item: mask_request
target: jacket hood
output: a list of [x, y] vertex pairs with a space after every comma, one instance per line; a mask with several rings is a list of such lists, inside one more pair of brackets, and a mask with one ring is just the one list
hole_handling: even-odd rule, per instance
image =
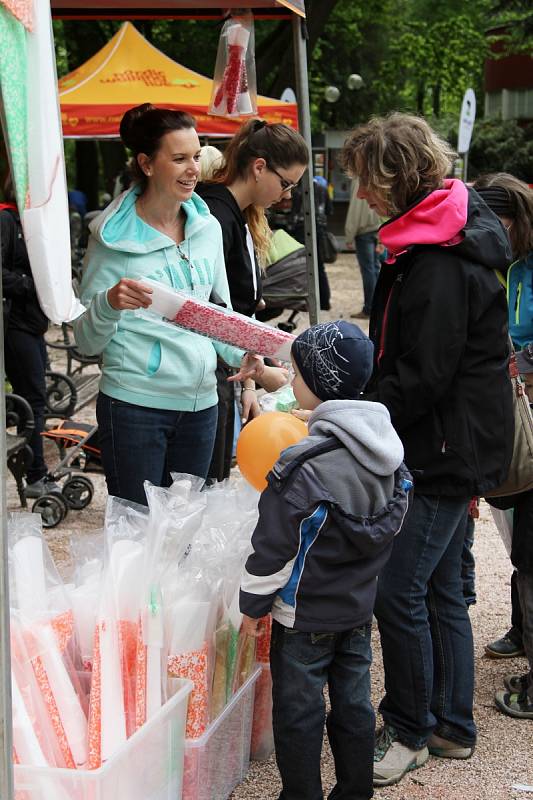
[[435, 190], [403, 214], [384, 224], [380, 229], [380, 239], [389, 251], [389, 262], [393, 262], [397, 256], [416, 245], [434, 245], [452, 247], [454, 254], [493, 269], [504, 269], [511, 259], [510, 245], [504, 228], [500, 221], [473, 189], [468, 189], [461, 180], [445, 180], [443, 189]]
[[[89, 226], [92, 235], [101, 243], [112, 250], [133, 253], [148, 253], [170, 247], [175, 247], [175, 242], [169, 237], [144, 222], [136, 213], [135, 203], [142, 190], [136, 185], [115, 198]], [[181, 205], [186, 214], [185, 234], [186, 239], [196, 233], [208, 223], [210, 216], [209, 206], [194, 192], [192, 197]]]
[[404, 453], [402, 443], [391, 423], [389, 412], [385, 406], [376, 402], [356, 400], [334, 400], [321, 403], [309, 418], [309, 432], [311, 436], [327, 437], [334, 436], [343, 444], [353, 457], [369, 471], [379, 476], [389, 476], [397, 470], [402, 462]]
[[215, 199], [222, 202], [240, 224], [245, 224], [245, 218], [233, 194], [225, 185], [214, 183], [203, 182], [197, 185], [197, 192], [201, 198], [206, 200]]

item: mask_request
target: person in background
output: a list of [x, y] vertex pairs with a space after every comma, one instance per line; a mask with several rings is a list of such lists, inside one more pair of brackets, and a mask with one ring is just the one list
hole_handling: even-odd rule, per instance
[[222, 166], [224, 157], [221, 151], [212, 145], [205, 145], [201, 147], [200, 154], [200, 168], [199, 181], [201, 182], [211, 179], [215, 171]]
[[382, 220], [375, 211], [370, 208], [366, 200], [358, 197], [359, 182], [357, 178], [353, 179], [352, 194], [345, 222], [346, 249], [355, 249], [362, 279], [364, 297], [362, 310], [349, 316], [358, 319], [369, 319], [371, 310], [374, 292], [381, 265], [380, 254], [384, 249], [382, 245], [378, 248], [378, 230]]
[[132, 312], [151, 306], [151, 290], [142, 281], [147, 277], [204, 301], [214, 293], [230, 308], [231, 304], [224, 264], [222, 233], [219, 224], [195, 190], [199, 172], [200, 146], [194, 119], [182, 111], [154, 107], [149, 103], [130, 109], [121, 120], [121, 140], [133, 152], [135, 181], [130, 189], [116, 198], [93, 222], [81, 288], [81, 299], [88, 310], [73, 322], [77, 345], [84, 354], [103, 354], [102, 375], [97, 403], [97, 416], [102, 459], [109, 493], [145, 505], [144, 480], [159, 486], [170, 486], [172, 472], [183, 472], [206, 478], [211, 460], [217, 425], [216, 355], [234, 367], [242, 366], [235, 379], [254, 377], [263, 372], [262, 359], [192, 333], [144, 318]]
[[[499, 218], [509, 237], [515, 260], [508, 269], [502, 268], [500, 277], [507, 290], [509, 317], [509, 333], [517, 353], [517, 362], [520, 372], [526, 373], [526, 383], [531, 381], [530, 343], [533, 339], [533, 191], [526, 183], [507, 173], [494, 173], [481, 176], [475, 182], [476, 191]], [[484, 647], [488, 656], [495, 658], [508, 658], [526, 654], [531, 667], [533, 663], [533, 557], [533, 491], [506, 498], [489, 498], [489, 504], [501, 509], [513, 508], [513, 536], [511, 559], [514, 569], [511, 581], [511, 627], [508, 632]], [[508, 675], [503, 679], [506, 689], [496, 693], [495, 700], [501, 711], [515, 717], [533, 718], [533, 688], [530, 675]]]
[[[327, 231], [327, 219], [332, 213], [333, 208], [326, 179], [321, 176], [315, 176], [313, 180], [313, 186], [315, 209], [318, 269], [318, 279], [321, 310], [330, 310], [331, 292], [324, 259], [324, 241]], [[290, 215], [290, 233], [300, 243], [305, 244], [305, 231], [302, 188], [298, 185], [293, 192], [292, 205]]]
[[14, 392], [27, 400], [33, 410], [35, 427], [29, 443], [33, 453], [33, 460], [27, 471], [26, 497], [34, 499], [53, 491], [60, 491], [59, 487], [48, 474], [48, 469], [44, 458], [42, 433], [44, 429], [46, 402], [46, 383], [45, 378], [47, 357], [44, 335], [48, 327], [48, 321], [39, 304], [11, 181], [9, 178], [5, 188], [7, 202], [0, 204], [0, 231], [2, 266], [2, 281], [4, 304], [4, 354], [6, 374]]
[[308, 438], [283, 451], [271, 473], [259, 503], [259, 518], [252, 540], [253, 551], [247, 561], [241, 584], [240, 600], [244, 633], [257, 636], [259, 619], [272, 610], [271, 672], [273, 685], [273, 723], [276, 758], [283, 785], [282, 800], [316, 800], [323, 797], [320, 764], [326, 714], [323, 688], [328, 683], [331, 709], [326, 718], [327, 732], [334, 758], [337, 783], [329, 795], [330, 800], [366, 800], [372, 797], [372, 762], [375, 718], [370, 699], [371, 625], [377, 575], [389, 557], [394, 537], [400, 535], [412, 481], [402, 462], [403, 448], [385, 406], [359, 399], [371, 372], [373, 347], [367, 336], [356, 326], [343, 320], [315, 325], [298, 336], [292, 345], [294, 395], [303, 408], [311, 410]]
[[385, 675], [385, 694], [379, 708], [385, 722], [376, 739], [373, 784], [381, 786], [399, 782], [405, 774], [425, 764], [430, 753], [441, 758], [469, 758], [476, 743], [476, 725], [473, 717], [474, 657], [471, 625], [463, 594], [461, 563], [466, 516], [470, 500], [502, 484], [508, 472], [513, 446], [513, 404], [508, 369], [506, 297], [494, 270], [512, 259], [503, 225], [476, 193], [460, 181], [447, 179], [454, 153], [422, 118], [396, 112], [356, 127], [344, 145], [340, 160], [348, 174], [359, 178], [358, 195], [381, 217], [390, 218], [380, 229], [380, 238], [389, 254], [377, 281], [370, 322], [370, 335], [375, 347], [374, 370], [364, 397], [385, 404], [404, 447], [406, 464], [414, 478], [414, 495], [400, 534], [394, 541], [391, 557], [380, 573], [375, 610], [380, 633]]
[[[265, 260], [270, 241], [270, 232], [264, 211], [283, 197], [289, 197], [307, 167], [308, 151], [304, 139], [292, 128], [280, 123], [269, 124], [260, 120], [251, 120], [243, 125], [227, 145], [221, 162], [211, 173], [207, 180], [198, 185], [197, 191], [222, 226], [224, 256], [232, 306], [237, 312], [253, 317], [261, 301], [261, 267]], [[233, 370], [220, 357], [217, 369], [219, 401], [217, 435], [209, 477], [221, 481], [229, 476], [233, 451], [235, 421], [233, 386], [226, 380]], [[241, 423], [245, 424], [260, 413], [253, 380], [243, 382], [241, 394]], [[268, 364], [262, 376], [263, 385], [270, 391], [286, 382], [286, 374]]]

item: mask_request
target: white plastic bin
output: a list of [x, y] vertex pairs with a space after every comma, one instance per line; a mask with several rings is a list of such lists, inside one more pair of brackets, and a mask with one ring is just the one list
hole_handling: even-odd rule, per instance
[[272, 722], [272, 684], [270, 664], [261, 663], [259, 676], [255, 687], [250, 759], [254, 760], [263, 761], [268, 759], [274, 752], [274, 742]]
[[119, 749], [102, 767], [96, 770], [72, 770], [14, 765], [15, 788], [17, 800], [178, 800], [181, 796], [184, 750], [184, 736], [188, 699], [193, 683], [184, 679], [176, 694]]
[[217, 719], [210, 724], [203, 736], [196, 739], [186, 739], [183, 787], [183, 800], [226, 800], [236, 786], [244, 779], [249, 765], [251, 732], [253, 712], [255, 683], [260, 674], [261, 669], [256, 669], [234, 696]]

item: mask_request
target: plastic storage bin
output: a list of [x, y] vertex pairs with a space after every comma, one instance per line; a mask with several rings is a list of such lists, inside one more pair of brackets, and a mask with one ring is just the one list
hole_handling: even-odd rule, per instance
[[256, 669], [234, 696], [217, 719], [211, 723], [201, 738], [185, 740], [185, 756], [182, 800], [226, 800], [234, 789], [244, 778], [247, 772], [250, 758], [250, 746], [255, 684], [262, 670]]
[[250, 756], [252, 760], [265, 761], [274, 753], [274, 741], [272, 723], [272, 683], [270, 665], [263, 663], [259, 665], [261, 670], [255, 687], [253, 717], [251, 740], [251, 749]]
[[33, 767], [21, 765], [14, 766], [15, 793], [17, 800], [178, 800], [181, 796], [184, 750], [184, 737], [188, 698], [193, 682], [183, 680], [177, 693], [118, 750], [101, 768], [91, 771]]

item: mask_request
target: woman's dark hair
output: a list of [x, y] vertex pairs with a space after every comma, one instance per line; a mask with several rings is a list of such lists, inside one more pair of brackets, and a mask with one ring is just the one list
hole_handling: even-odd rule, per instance
[[138, 163], [138, 155], [142, 153], [152, 158], [158, 151], [162, 137], [171, 131], [195, 128], [196, 122], [192, 116], [185, 112], [173, 109], [153, 107], [149, 102], [129, 109], [124, 115], [120, 124], [120, 136], [124, 145], [132, 151], [131, 169], [134, 180], [139, 183], [144, 190], [147, 180]]
[[514, 258], [518, 259], [525, 258], [533, 249], [533, 192], [527, 184], [509, 173], [494, 173], [478, 176], [473, 186], [487, 204], [498, 216], [510, 219], [512, 223], [508, 231]]
[[[244, 124], [231, 139], [224, 151], [224, 163], [215, 170], [212, 177], [208, 182], [229, 185], [239, 178], [246, 179], [251, 162], [257, 158], [263, 158], [270, 169], [289, 168], [295, 165], [308, 165], [309, 153], [305, 140], [296, 130], [282, 123], [270, 123], [255, 119]], [[263, 260], [269, 245], [270, 233], [263, 209], [253, 204], [245, 210], [245, 215], [259, 259]]]

